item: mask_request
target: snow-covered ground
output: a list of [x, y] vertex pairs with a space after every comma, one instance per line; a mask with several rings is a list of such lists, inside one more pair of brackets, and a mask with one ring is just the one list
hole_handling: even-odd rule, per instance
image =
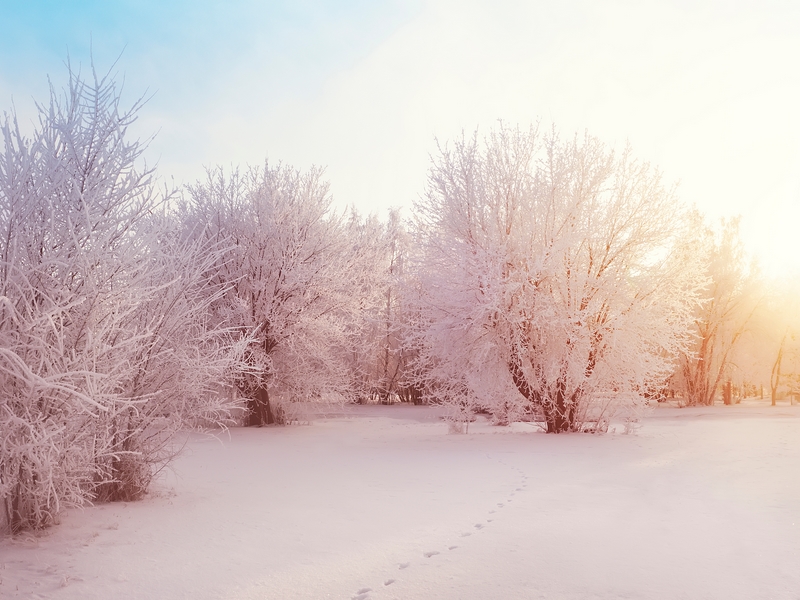
[[218, 439], [192, 434], [183, 453], [143, 502], [105, 505], [65, 513], [60, 525], [41, 534], [0, 540], [0, 597], [71, 599], [403, 599], [594, 599], [598, 598], [689, 599], [800, 598], [800, 406], [740, 406], [697, 409], [659, 408], [647, 416], [636, 434], [548, 436], [524, 424], [499, 429], [479, 420], [466, 435], [448, 435], [434, 408], [405, 406], [354, 407], [333, 418], [320, 418], [308, 426], [232, 430]]

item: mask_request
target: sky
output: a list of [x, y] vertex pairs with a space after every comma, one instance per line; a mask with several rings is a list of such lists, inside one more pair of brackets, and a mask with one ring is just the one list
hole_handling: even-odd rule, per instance
[[509, 124], [552, 123], [565, 135], [585, 131], [618, 148], [629, 141], [637, 156], [658, 166], [683, 200], [697, 205], [712, 220], [741, 215], [742, 238], [768, 274], [800, 273], [800, 2], [780, 0], [744, 2], [716, 0], [564, 0], [560, 2], [496, 0], [229, 0], [224, 3], [199, 0], [39, 1], [0, 0], [0, 110], [14, 108], [23, 121], [35, 117], [34, 100], [47, 100], [49, 80], [58, 88], [67, 82], [66, 59], [86, 70], [92, 59], [100, 72], [112, 69], [124, 83], [123, 103], [149, 97], [130, 133], [143, 139], [155, 134], [146, 155], [163, 177], [179, 185], [203, 178], [206, 167], [284, 162], [302, 169], [324, 165], [336, 203], [384, 215], [390, 206], [408, 208], [422, 195], [437, 139], [445, 143], [464, 132], [487, 131], [500, 119]]

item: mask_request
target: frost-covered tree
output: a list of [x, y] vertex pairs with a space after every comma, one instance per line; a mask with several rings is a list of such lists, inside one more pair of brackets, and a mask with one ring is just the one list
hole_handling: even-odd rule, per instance
[[432, 396], [454, 407], [464, 419], [477, 406], [490, 410], [498, 422], [507, 422], [526, 412], [539, 414], [548, 432], [603, 430], [614, 411], [639, 406], [649, 388], [671, 374], [674, 358], [687, 348], [689, 327], [703, 277], [688, 245], [681, 243], [684, 218], [672, 193], [663, 186], [659, 174], [647, 164], [636, 161], [628, 149], [616, 154], [591, 136], [562, 141], [555, 132], [543, 136], [534, 128], [525, 132], [502, 125], [481, 142], [476, 136], [439, 149], [430, 172], [427, 192], [417, 206], [416, 235], [422, 255], [417, 264], [419, 365]]
[[716, 231], [705, 226], [699, 216], [695, 215], [694, 245], [697, 256], [703, 261], [707, 282], [702, 293], [704, 302], [696, 307], [692, 329], [694, 341], [686, 353], [682, 354], [677, 372], [673, 379], [673, 384], [681, 397], [681, 401], [688, 405], [712, 405], [724, 382], [730, 379], [736, 366], [736, 351], [760, 302], [761, 295], [757, 272], [754, 266], [748, 264], [739, 234], [739, 219], [724, 220]]
[[225, 419], [227, 398], [213, 392], [239, 365], [230, 332], [205, 327], [202, 318], [208, 297], [205, 265], [219, 249], [184, 243], [164, 213], [165, 196], [155, 191], [153, 170], [137, 168], [144, 146], [125, 137], [142, 102], [124, 111], [113, 76], [100, 77], [93, 71], [87, 80], [70, 68], [68, 88], [62, 94], [51, 88], [50, 103], [39, 107], [39, 121], [32, 134], [24, 136], [14, 115], [5, 116], [0, 155], [0, 509], [0, 525], [15, 530], [41, 527], [53, 522], [62, 508], [95, 499], [134, 499], [145, 491], [155, 471], [171, 458], [170, 434], [193, 418]]
[[292, 402], [352, 398], [356, 391], [349, 360], [364, 331], [362, 315], [375, 301], [375, 238], [356, 215], [348, 219], [332, 211], [328, 185], [322, 178], [322, 170], [315, 168], [303, 173], [285, 165], [265, 166], [226, 174], [220, 169], [209, 172], [207, 180], [190, 187], [183, 211], [184, 222], [203, 239], [229, 248], [216, 262], [210, 274], [219, 285], [232, 285], [227, 295], [213, 306], [213, 317], [251, 338], [248, 355], [253, 372], [240, 380], [239, 388], [247, 403], [249, 426], [291, 421]]
[[361, 336], [354, 348], [353, 368], [360, 383], [359, 402], [375, 401], [383, 404], [405, 401], [414, 402], [417, 398], [409, 381], [408, 364], [409, 359], [407, 314], [404, 300], [406, 280], [405, 263], [410, 242], [408, 234], [397, 210], [389, 212], [388, 220], [384, 223], [372, 218], [364, 222], [360, 236], [378, 242], [372, 244], [374, 257], [373, 261], [374, 279], [373, 293], [361, 313], [364, 320]]
[[396, 396], [400, 401], [421, 404], [424, 399], [411, 366], [416, 355], [412, 334], [415, 287], [412, 282], [413, 273], [408, 270], [407, 265], [412, 251], [411, 246], [413, 242], [410, 236], [405, 223], [401, 220], [399, 212], [395, 211], [390, 213], [386, 228], [387, 240], [386, 267], [384, 273], [388, 278], [382, 294], [380, 306], [380, 348], [378, 354], [377, 367], [380, 395], [384, 398]]

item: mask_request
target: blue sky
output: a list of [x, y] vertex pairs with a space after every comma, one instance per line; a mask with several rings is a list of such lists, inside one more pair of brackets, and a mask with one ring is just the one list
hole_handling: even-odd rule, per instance
[[555, 2], [500, 0], [269, 1], [239, 0], [215, 3], [199, 1], [45, 2], [0, 0], [0, 110], [14, 105], [23, 119], [33, 116], [32, 98], [46, 100], [49, 75], [57, 87], [65, 81], [67, 51], [73, 63], [87, 66], [91, 50], [101, 72], [120, 57], [116, 67], [130, 101], [145, 93], [152, 95], [133, 131], [144, 138], [157, 131], [147, 158], [158, 161], [161, 174], [180, 183], [202, 178], [204, 166], [250, 164], [280, 160], [304, 168], [312, 164], [326, 165], [336, 202], [382, 213], [390, 206], [409, 206], [424, 190], [426, 172], [435, 142], [503, 120], [525, 125], [538, 119], [556, 124], [564, 133], [587, 130], [613, 145], [630, 141], [636, 154], [661, 166], [668, 180], [680, 180], [680, 195], [713, 217], [741, 214], [746, 242], [770, 270], [800, 269], [800, 253], [795, 249], [800, 207], [800, 3], [785, 1], [740, 2], [716, 0], [566, 0]]
[[100, 68], [107, 68], [121, 54], [119, 69], [137, 93], [148, 88], [157, 91], [155, 105], [175, 109], [182, 104], [195, 106], [227, 93], [241, 94], [248, 90], [226, 90], [223, 84], [230, 81], [230, 74], [252, 68], [253, 79], [270, 83], [268, 102], [294, 95], [312, 94], [330, 72], [351, 66], [412, 13], [414, 5], [389, 1], [313, 2], [263, 2], [243, 0], [224, 2], [162, 1], [146, 0], [124, 1], [53, 1], [49, 2], [0, 0], [4, 33], [0, 38], [0, 81], [16, 95], [29, 89], [45, 89], [45, 75], [64, 78], [62, 64], [69, 53], [73, 62], [88, 63], [91, 52]]

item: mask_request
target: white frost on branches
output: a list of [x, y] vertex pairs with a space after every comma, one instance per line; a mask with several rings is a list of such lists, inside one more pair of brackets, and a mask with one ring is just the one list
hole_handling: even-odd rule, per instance
[[214, 390], [238, 369], [239, 355], [230, 331], [206, 328], [203, 318], [212, 283], [211, 297], [225, 290], [204, 277], [218, 248], [183, 242], [164, 210], [164, 196], [155, 191], [152, 170], [136, 170], [144, 146], [126, 140], [126, 132], [142, 102], [123, 112], [118, 91], [113, 78], [93, 76], [88, 81], [70, 69], [68, 90], [62, 95], [51, 89], [50, 105], [39, 107], [40, 121], [30, 138], [23, 135], [13, 114], [3, 121], [0, 160], [0, 514], [0, 524], [15, 530], [42, 527], [52, 522], [64, 506], [77, 505], [96, 498], [129, 499], [144, 493], [155, 471], [171, 458], [170, 435], [192, 418], [225, 419], [228, 399]]
[[490, 410], [498, 422], [507, 422], [529, 412], [545, 423], [547, 431], [603, 430], [614, 413], [641, 405], [649, 388], [671, 375], [674, 358], [687, 349], [687, 333], [703, 278], [683, 235], [683, 216], [672, 194], [664, 188], [656, 171], [634, 159], [627, 149], [617, 155], [592, 137], [562, 141], [554, 132], [542, 137], [536, 129], [522, 131], [502, 126], [480, 143], [476, 136], [440, 149], [430, 173], [427, 193], [417, 207], [416, 234], [423, 254], [417, 264], [420, 354], [418, 362], [432, 397], [455, 407], [457, 418], [467, 418], [476, 407]]
[[333, 212], [327, 183], [322, 178], [322, 170], [316, 168], [304, 173], [287, 166], [265, 166], [227, 175], [220, 169], [209, 172], [207, 180], [189, 188], [189, 197], [182, 210], [185, 226], [199, 238], [228, 248], [215, 263], [209, 275], [221, 285], [231, 286], [224, 298], [213, 304], [213, 312], [224, 325], [235, 328], [250, 339], [248, 354], [252, 372], [240, 380], [239, 387], [247, 402], [249, 425], [259, 425], [291, 421], [292, 404], [298, 401], [352, 399], [356, 391], [350, 359], [365, 330], [364, 314], [378, 301], [375, 262], [382, 238], [378, 224], [363, 223], [355, 214], [348, 219]]

